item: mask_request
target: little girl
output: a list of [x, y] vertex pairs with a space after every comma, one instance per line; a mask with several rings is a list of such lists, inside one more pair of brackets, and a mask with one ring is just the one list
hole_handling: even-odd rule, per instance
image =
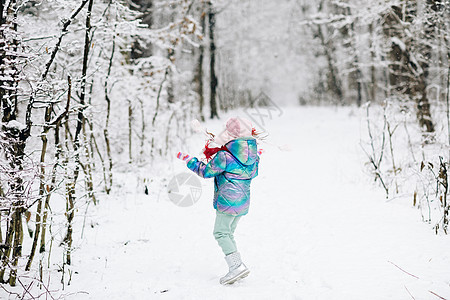
[[239, 220], [244, 215], [248, 213], [250, 198], [250, 184], [252, 179], [258, 175], [258, 169], [259, 159], [256, 140], [255, 139], [256, 133], [250, 121], [239, 117], [229, 119], [226, 124], [226, 130], [213, 140], [222, 146], [218, 148], [209, 148], [207, 142], [204, 153], [209, 162], [206, 164], [183, 153], [178, 153], [177, 157], [187, 162], [187, 167], [201, 177], [206, 178], [214, 177], [214, 199], [213, 204], [216, 211], [216, 217], [213, 234], [225, 255], [225, 259], [229, 267], [229, 272], [219, 280], [221, 284], [231, 284], [249, 275], [249, 270], [241, 260], [234, 238], [234, 233]]

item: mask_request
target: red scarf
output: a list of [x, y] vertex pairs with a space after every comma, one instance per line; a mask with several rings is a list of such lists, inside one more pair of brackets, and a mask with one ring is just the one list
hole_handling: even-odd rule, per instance
[[[223, 150], [228, 151], [228, 150], [225, 145], [224, 145], [220, 147], [209, 147], [209, 145], [211, 141], [209, 140], [208, 140], [205, 145], [205, 150], [204, 148], [203, 152], [208, 162], [212, 157], [212, 156], [216, 154], [219, 151]], [[252, 136], [256, 136], [259, 134], [254, 127], [253, 129], [252, 127]]]
[[228, 150], [225, 145], [224, 145], [220, 147], [209, 147], [210, 141], [207, 141], [205, 145], [205, 150], [204, 148], [203, 152], [208, 162], [212, 157], [212, 156], [216, 154], [219, 151], [223, 150], [228, 151]]

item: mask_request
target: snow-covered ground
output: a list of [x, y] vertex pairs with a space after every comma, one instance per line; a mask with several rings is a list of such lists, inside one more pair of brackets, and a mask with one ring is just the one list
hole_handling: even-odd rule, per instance
[[[132, 172], [116, 176], [116, 181], [123, 184], [119, 192], [108, 198], [103, 198], [97, 207], [91, 208], [87, 223], [93, 226], [86, 229], [79, 249], [73, 253], [74, 269], [79, 273], [73, 275], [72, 284], [63, 292], [71, 294], [68, 299], [344, 299], [439, 299], [435, 294], [450, 300], [450, 236], [435, 235], [430, 226], [422, 222], [418, 210], [396, 201], [386, 202], [382, 189], [375, 187], [363, 169], [364, 157], [360, 148], [360, 123], [358, 110], [350, 108], [315, 108], [293, 107], [283, 109], [283, 115], [267, 122], [266, 128], [270, 134], [269, 141], [281, 144], [290, 144], [292, 151], [283, 153], [273, 146], [261, 145], [267, 151], [262, 155], [259, 176], [252, 182], [252, 200], [249, 214], [242, 218], [236, 232], [238, 247], [251, 272], [247, 278], [231, 286], [221, 286], [217, 281], [226, 271], [226, 264], [212, 233], [215, 214], [212, 206], [213, 180], [202, 180], [203, 193], [199, 201], [191, 207], [178, 207], [168, 200], [167, 191], [157, 189], [159, 180], [152, 170], [148, 170], [149, 177], [154, 180], [150, 187], [150, 195], [146, 195]], [[196, 155], [203, 145], [203, 138], [199, 136], [192, 138], [186, 150]], [[187, 170], [183, 162], [175, 160], [167, 162], [167, 168], [173, 175]], [[207, 123], [208, 129], [219, 131], [223, 120]]]

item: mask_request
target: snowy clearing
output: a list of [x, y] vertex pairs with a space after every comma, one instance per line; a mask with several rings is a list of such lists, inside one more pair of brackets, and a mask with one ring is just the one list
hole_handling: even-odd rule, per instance
[[[222, 286], [217, 282], [227, 269], [221, 251], [212, 235], [215, 214], [212, 205], [213, 180], [202, 180], [203, 192], [200, 201], [188, 208], [177, 207], [168, 200], [166, 191], [153, 190], [150, 184], [150, 195], [145, 195], [132, 174], [115, 175], [116, 182], [121, 182], [123, 192], [102, 200], [99, 206], [90, 209], [88, 223], [96, 226], [87, 229], [79, 250], [74, 252], [74, 269], [79, 273], [73, 275], [72, 283], [63, 293], [75, 293], [67, 299], [332, 299], [439, 299], [435, 294], [450, 300], [450, 253], [443, 250], [450, 249], [449, 236], [436, 236], [429, 226], [421, 221], [418, 210], [405, 200], [386, 201], [382, 189], [375, 186], [362, 168], [365, 159], [359, 145], [360, 122], [358, 108], [326, 108], [291, 107], [283, 109], [284, 115], [267, 123], [271, 142], [282, 144], [289, 143], [293, 150], [284, 153], [274, 147], [263, 145], [266, 150], [261, 159], [259, 176], [252, 182], [252, 200], [249, 214], [242, 218], [236, 232], [236, 240], [243, 259], [251, 271], [247, 278], [232, 286]], [[183, 162], [173, 159], [167, 167], [174, 175], [187, 170]], [[203, 145], [202, 136], [190, 139], [189, 151], [195, 155]], [[219, 130], [226, 117], [221, 120], [207, 123], [208, 130]]]

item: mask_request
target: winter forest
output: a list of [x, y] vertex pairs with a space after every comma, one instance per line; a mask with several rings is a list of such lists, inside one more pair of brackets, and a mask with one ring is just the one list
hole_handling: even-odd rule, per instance
[[[450, 0], [281, 0], [0, 0], [0, 299], [280, 299], [450, 299], [450, 229], [449, 225], [450, 193]], [[192, 172], [176, 156], [179, 151], [201, 158], [206, 138], [219, 134], [230, 116], [249, 118], [258, 133], [259, 173], [252, 184], [251, 208], [236, 230], [236, 241], [251, 271], [249, 277], [229, 286], [220, 286], [218, 277], [227, 267], [212, 235], [215, 213], [212, 205], [214, 180], [201, 179], [199, 202], [184, 206], [170, 198], [172, 179], [178, 174]]]

